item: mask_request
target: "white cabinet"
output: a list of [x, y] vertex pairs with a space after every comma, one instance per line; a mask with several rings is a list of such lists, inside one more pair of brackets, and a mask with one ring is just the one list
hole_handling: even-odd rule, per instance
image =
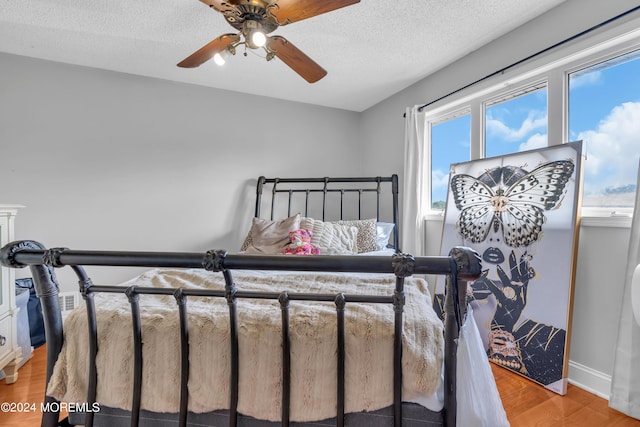
[[[0, 267], [0, 369], [4, 369], [7, 383], [12, 383], [16, 381], [18, 377], [18, 365], [22, 358], [22, 349], [17, 345], [16, 330], [16, 321], [18, 309], [16, 308], [14, 269], [10, 268]], [[21, 206], [0, 204], [0, 247], [13, 240], [14, 240], [13, 230], [15, 217], [18, 211]]]

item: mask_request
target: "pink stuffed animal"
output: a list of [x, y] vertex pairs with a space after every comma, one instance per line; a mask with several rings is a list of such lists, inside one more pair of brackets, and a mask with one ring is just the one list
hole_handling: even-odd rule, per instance
[[320, 253], [319, 248], [318, 248], [311, 244], [311, 240], [312, 234], [310, 230], [304, 229], [300, 229], [289, 232], [289, 237], [291, 242], [285, 249], [283, 253], [285, 254], [306, 255], [316, 255]]

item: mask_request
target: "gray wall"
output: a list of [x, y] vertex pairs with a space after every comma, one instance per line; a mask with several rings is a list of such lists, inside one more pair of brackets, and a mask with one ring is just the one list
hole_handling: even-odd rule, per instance
[[[639, 5], [636, 1], [605, 2], [598, 0], [568, 0], [557, 8], [482, 48], [462, 58], [455, 63], [411, 86], [364, 112], [361, 117], [361, 133], [364, 143], [365, 173], [374, 173], [378, 170], [403, 170], [403, 158], [404, 112], [407, 107], [428, 103], [511, 64]], [[575, 286], [575, 301], [573, 315], [569, 379], [603, 396], [608, 396], [619, 317], [629, 235], [629, 228], [604, 228], [597, 226], [583, 226], [581, 230]], [[442, 221], [432, 220], [427, 225], [428, 255], [439, 255]]]
[[[61, 246], [82, 249], [201, 251], [212, 248], [239, 249], [250, 224], [257, 176], [330, 176], [361, 173], [358, 113], [283, 101], [56, 63], [0, 53], [0, 183], [0, 203], [25, 204], [16, 221], [16, 238], [35, 239], [50, 247]], [[130, 276], [127, 272], [115, 276], [99, 272], [97, 279], [117, 280]]]

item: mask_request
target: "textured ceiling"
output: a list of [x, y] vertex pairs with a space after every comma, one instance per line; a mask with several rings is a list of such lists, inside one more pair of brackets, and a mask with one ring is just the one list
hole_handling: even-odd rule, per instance
[[328, 76], [316, 83], [310, 85], [278, 59], [268, 62], [251, 51], [244, 57], [241, 50], [221, 68], [210, 61], [195, 69], [178, 68], [177, 63], [219, 35], [234, 31], [219, 13], [197, 0], [111, 0], [102, 2], [87, 0], [0, 0], [0, 51], [37, 58], [254, 94], [356, 111], [362, 111], [472, 51], [558, 5], [565, 0], [363, 0], [357, 4], [278, 28], [272, 35], [282, 35], [327, 70]]

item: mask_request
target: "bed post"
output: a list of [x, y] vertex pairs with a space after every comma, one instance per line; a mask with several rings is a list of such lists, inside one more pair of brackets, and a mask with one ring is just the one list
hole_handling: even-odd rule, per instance
[[189, 359], [189, 343], [188, 324], [187, 301], [187, 297], [184, 293], [184, 288], [178, 288], [174, 293], [174, 297], [179, 310], [180, 332], [181, 365], [180, 388], [179, 425], [181, 427], [187, 426], [188, 401], [189, 397], [188, 388], [188, 380], [190, 368]]
[[260, 210], [261, 198], [263, 190], [263, 187], [266, 179], [264, 176], [260, 176], [257, 181], [256, 194], [256, 196], [255, 217], [258, 218], [260, 217]]
[[[223, 250], [208, 250], [202, 260], [202, 266], [206, 271], [222, 272], [225, 282], [225, 298], [227, 302], [229, 313], [230, 351], [230, 371], [229, 427], [236, 427], [238, 424], [238, 412], [237, 410], [239, 398], [239, 330], [236, 297], [237, 290], [230, 270], [224, 266], [225, 260], [227, 256], [227, 251]], [[258, 181], [264, 182], [262, 178]]]
[[415, 264], [415, 258], [413, 255], [404, 253], [396, 253], [392, 255], [392, 266], [396, 280], [393, 302], [395, 316], [394, 323], [394, 425], [396, 427], [402, 427], [402, 346], [403, 324], [403, 315], [404, 307], [406, 302], [404, 288], [404, 284], [405, 278], [413, 275]]
[[399, 192], [398, 179], [398, 174], [393, 174], [391, 178], [392, 180], [392, 194], [393, 202], [392, 200], [393, 212], [393, 220], [395, 227], [393, 238], [394, 247], [398, 253], [401, 249], [400, 242], [400, 238], [399, 217], [398, 209], [399, 211], [398, 202], [399, 204], [398, 197]]
[[[48, 261], [43, 257], [42, 264], [36, 265], [30, 265], [30, 270], [34, 280], [36, 293], [41, 302], [45, 327], [47, 358], [46, 381], [47, 385], [52, 374], [54, 365], [61, 350], [63, 341], [62, 318], [58, 300], [58, 292], [59, 288], [52, 263], [44, 264]], [[18, 252], [32, 250], [45, 250], [45, 246], [35, 241], [17, 241], [4, 246], [0, 251], [0, 261], [5, 267], [22, 268], [27, 266], [14, 261], [14, 255]], [[60, 405], [58, 401], [45, 394], [43, 410], [42, 427], [53, 427], [58, 425]]]
[[446, 284], [444, 308], [445, 312], [445, 344], [444, 397], [445, 427], [455, 427], [457, 420], [457, 401], [456, 394], [457, 372], [456, 368], [457, 362], [457, 347], [460, 330], [463, 324], [466, 311], [466, 302], [467, 280], [472, 280], [480, 275], [481, 271], [480, 256], [470, 248], [454, 247], [449, 254], [451, 261], [451, 272], [446, 279]]

